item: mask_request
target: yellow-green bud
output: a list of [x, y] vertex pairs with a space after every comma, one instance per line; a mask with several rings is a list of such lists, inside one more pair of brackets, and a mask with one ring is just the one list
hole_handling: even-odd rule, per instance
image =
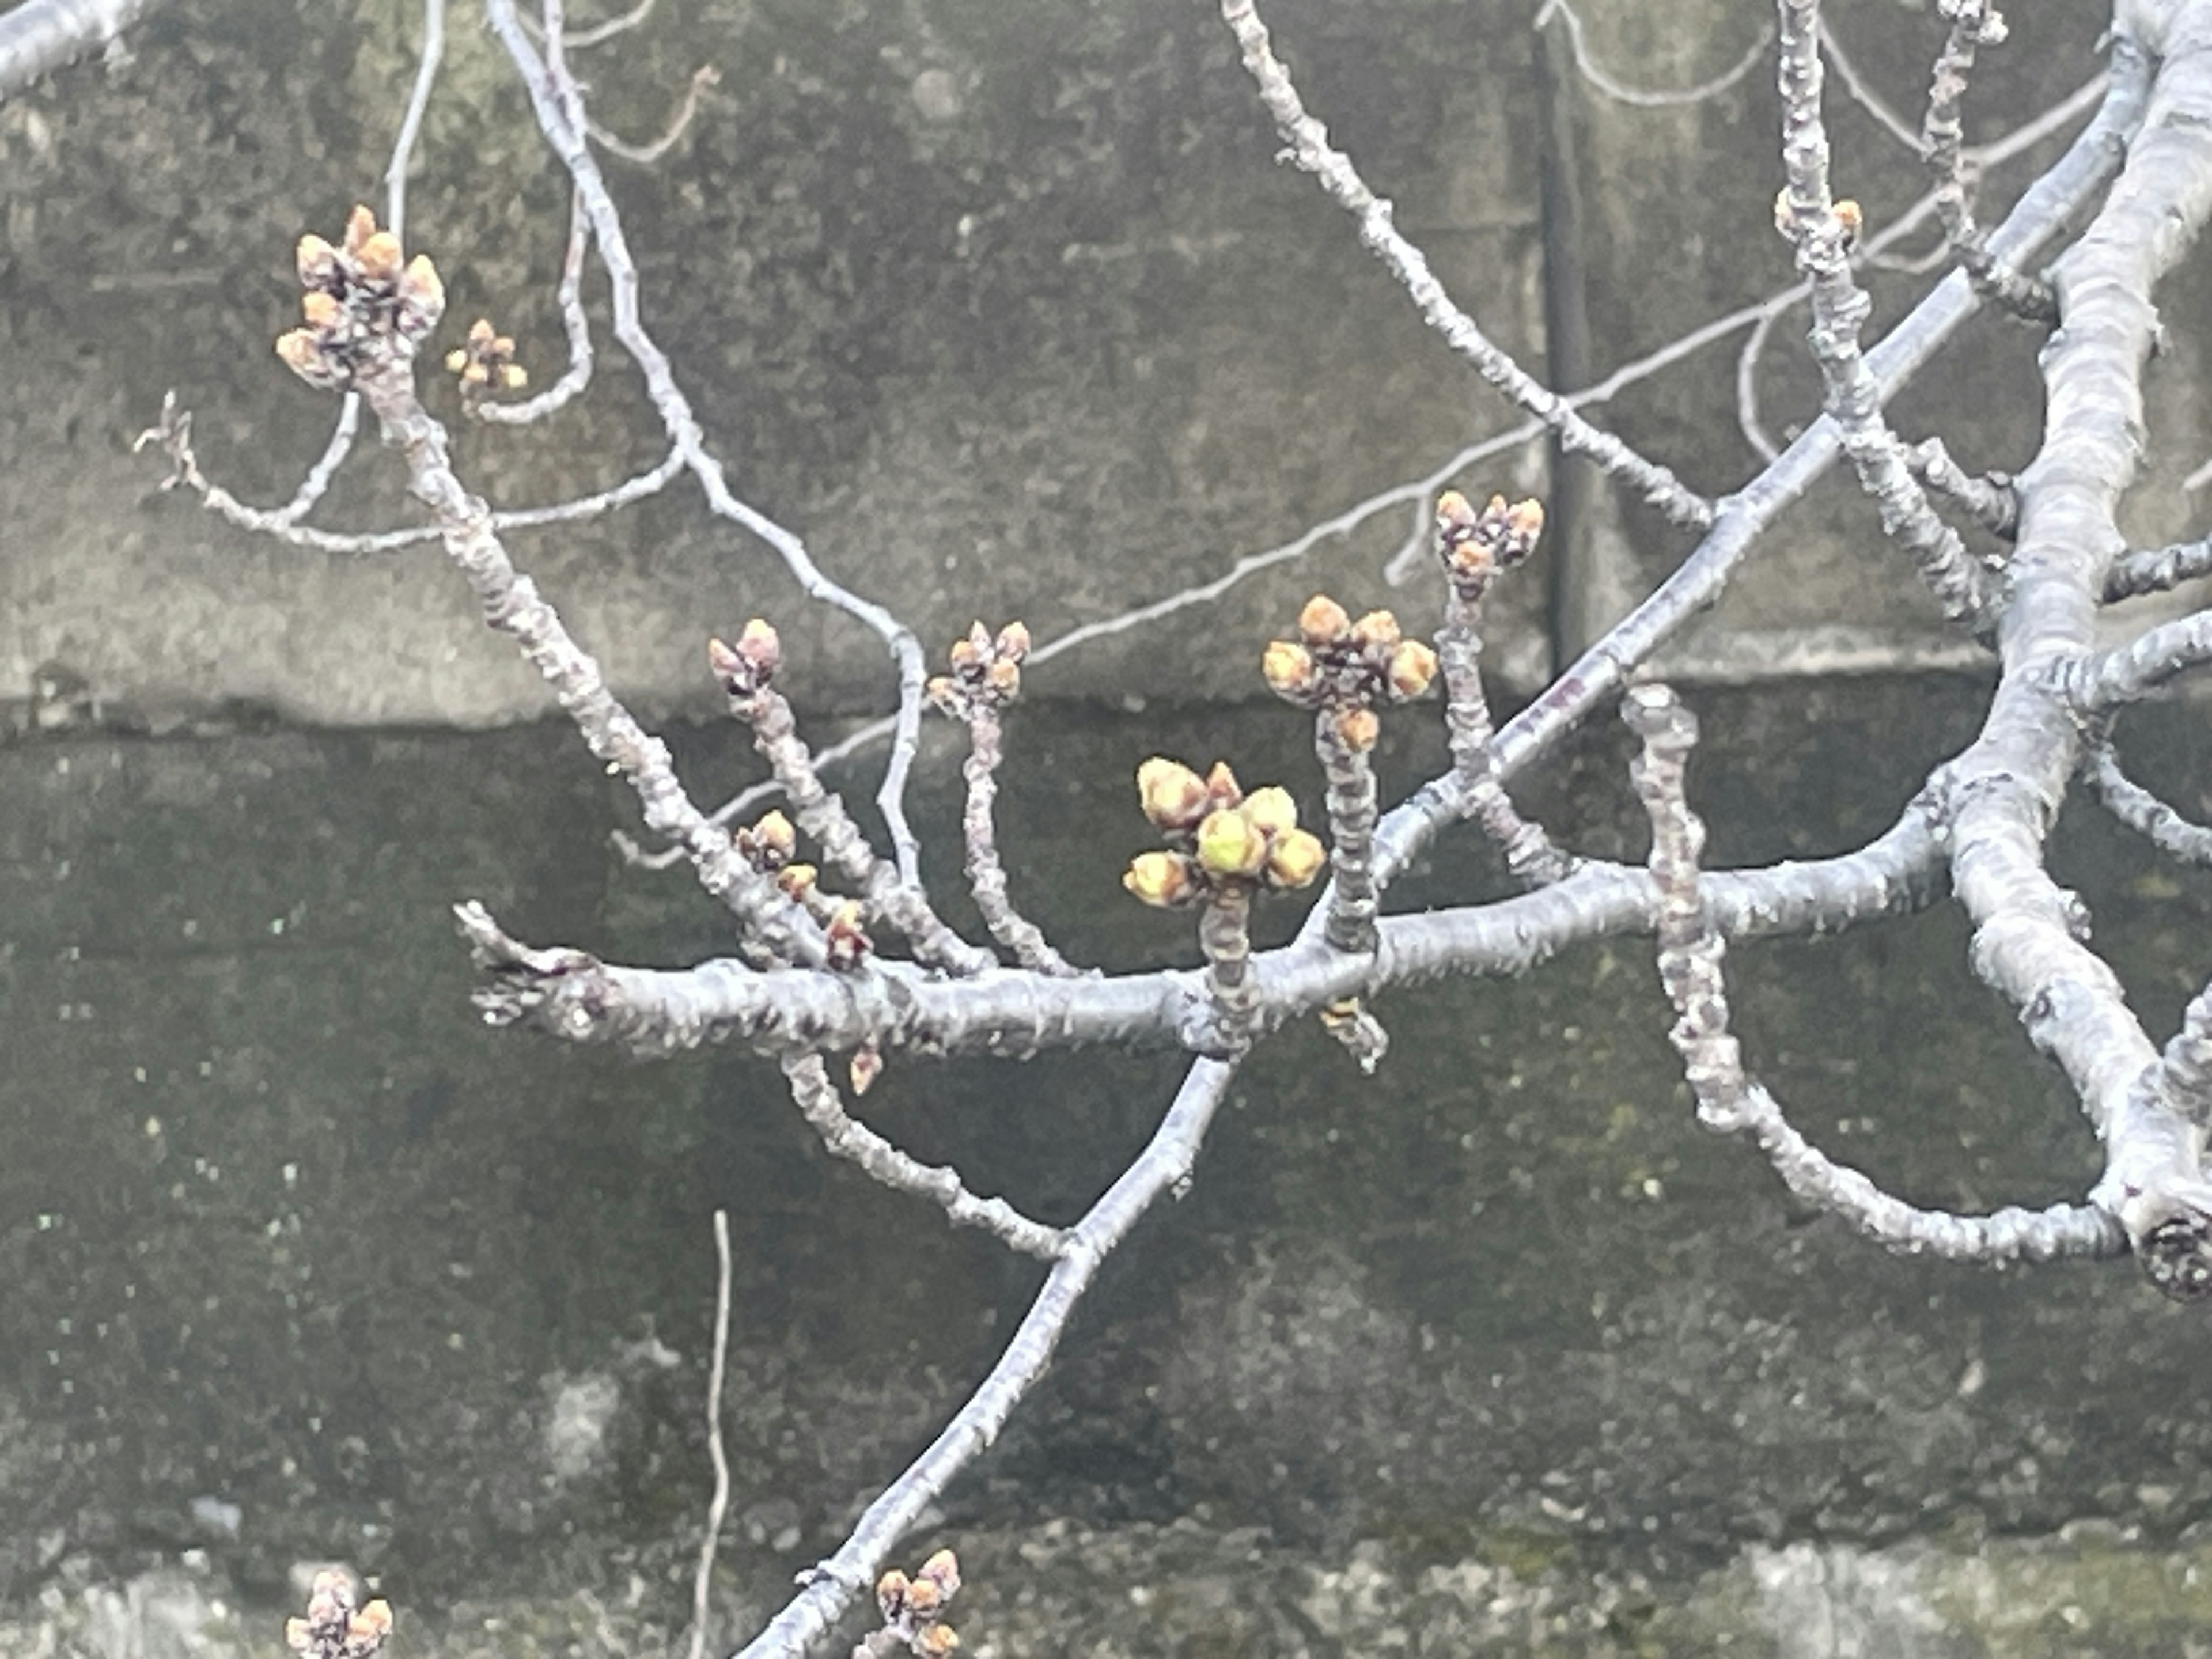
[[1274, 841], [1266, 871], [1270, 884], [1287, 889], [1300, 889], [1310, 884], [1326, 865], [1328, 855], [1320, 840], [1308, 830], [1291, 829]]
[[1316, 594], [1309, 600], [1300, 613], [1298, 626], [1306, 641], [1312, 645], [1325, 645], [1342, 641], [1351, 631], [1351, 619], [1344, 608], [1327, 594]]
[[1390, 654], [1387, 675], [1393, 695], [1401, 699], [1410, 699], [1420, 697], [1431, 684], [1438, 667], [1437, 654], [1427, 644], [1415, 639], [1401, 641]]
[[1278, 695], [1297, 699], [1314, 684], [1316, 674], [1312, 655], [1304, 646], [1290, 641], [1279, 641], [1270, 643], [1263, 655], [1261, 668], [1266, 682]]
[[795, 849], [795, 832], [790, 820], [779, 810], [772, 810], [756, 821], [750, 832], [755, 845], [770, 854], [787, 860]]
[[1196, 834], [1196, 853], [1200, 866], [1212, 875], [1230, 878], [1248, 878], [1258, 874], [1267, 863], [1268, 836], [1239, 808], [1223, 808], [1207, 815]]
[[1348, 750], [1357, 753], [1364, 753], [1372, 750], [1379, 735], [1379, 720], [1371, 709], [1360, 706], [1344, 710], [1336, 721], [1337, 734]]
[[1389, 650], [1395, 647], [1402, 637], [1401, 627], [1394, 613], [1388, 610], [1378, 610], [1364, 614], [1352, 625], [1352, 636], [1355, 643], [1364, 648]]
[[1192, 769], [1173, 760], [1156, 757], [1145, 762], [1138, 769], [1137, 781], [1144, 815], [1157, 827], [1169, 830], [1189, 830], [1203, 817], [1209, 805], [1207, 786]]
[[1140, 854], [1133, 860], [1122, 879], [1125, 889], [1145, 903], [1163, 908], [1182, 903], [1195, 892], [1195, 884], [1188, 860], [1177, 853], [1155, 851]]
[[1266, 835], [1272, 836], [1280, 836], [1294, 829], [1297, 823], [1297, 811], [1293, 799], [1286, 789], [1280, 787], [1269, 787], [1256, 790], [1246, 798], [1242, 809], [1246, 817]]

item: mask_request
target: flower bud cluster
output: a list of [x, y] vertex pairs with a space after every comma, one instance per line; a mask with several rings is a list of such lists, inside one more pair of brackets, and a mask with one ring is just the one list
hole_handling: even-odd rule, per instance
[[948, 1549], [934, 1553], [912, 1577], [896, 1568], [885, 1572], [877, 1584], [877, 1595], [885, 1632], [904, 1644], [909, 1652], [927, 1659], [940, 1659], [957, 1651], [961, 1644], [955, 1631], [942, 1622], [948, 1605], [962, 1586], [955, 1553]]
[[780, 637], [774, 627], [757, 617], [747, 622], [734, 647], [715, 637], [709, 640], [708, 651], [710, 667], [732, 698], [753, 698], [769, 685], [781, 662]]
[[514, 338], [497, 333], [489, 319], [479, 318], [471, 325], [464, 344], [448, 352], [444, 361], [446, 369], [458, 377], [465, 398], [490, 390], [517, 391], [527, 386], [527, 370], [514, 361], [517, 349]]
[[295, 1617], [286, 1621], [287, 1644], [304, 1659], [368, 1659], [381, 1650], [393, 1624], [388, 1604], [380, 1598], [360, 1606], [350, 1577], [341, 1570], [326, 1569], [316, 1574], [305, 1619]]
[[978, 620], [966, 637], [955, 641], [950, 651], [951, 673], [933, 678], [927, 685], [927, 695], [937, 706], [957, 718], [965, 718], [970, 708], [1001, 708], [1018, 695], [1021, 683], [1020, 665], [1030, 651], [1031, 637], [1024, 623], [1011, 621], [994, 635]]
[[279, 356], [301, 379], [323, 390], [350, 386], [361, 371], [381, 361], [404, 362], [441, 318], [446, 302], [442, 283], [430, 258], [422, 254], [405, 263], [398, 235], [379, 228], [369, 208], [356, 206], [338, 247], [311, 233], [301, 239], [295, 253], [305, 325], [282, 335], [275, 346]]
[[775, 878], [776, 884], [787, 897], [803, 902], [813, 895], [819, 872], [813, 864], [794, 861], [797, 833], [783, 811], [771, 810], [750, 827], [739, 827], [732, 838], [736, 849], [757, 872]]
[[1315, 595], [1302, 610], [1297, 625], [1300, 640], [1272, 641], [1262, 657], [1262, 675], [1277, 695], [1298, 707], [1333, 712], [1338, 735], [1348, 749], [1362, 753], [1372, 749], [1380, 732], [1374, 705], [1408, 702], [1426, 693], [1438, 669], [1435, 651], [1420, 641], [1404, 637], [1394, 613], [1379, 609], [1353, 620], [1341, 605], [1327, 595]]
[[1479, 514], [1462, 493], [1448, 489], [1437, 499], [1436, 519], [1438, 550], [1452, 584], [1462, 599], [1478, 603], [1498, 574], [1524, 562], [1534, 550], [1544, 525], [1542, 504], [1530, 498], [1509, 507], [1502, 495], [1493, 495]]
[[1317, 837], [1297, 827], [1296, 806], [1287, 791], [1274, 786], [1245, 793], [1225, 763], [1218, 763], [1205, 778], [1178, 762], [1155, 757], [1140, 766], [1137, 776], [1141, 806], [1149, 820], [1170, 838], [1170, 848], [1138, 855], [1122, 878], [1126, 889], [1146, 903], [1165, 908], [1187, 904], [1231, 888], [1297, 889], [1310, 885], [1327, 863], [1327, 854]]

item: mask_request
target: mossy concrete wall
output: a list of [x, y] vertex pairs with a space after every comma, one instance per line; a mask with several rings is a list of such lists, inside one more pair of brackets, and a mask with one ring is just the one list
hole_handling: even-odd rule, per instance
[[[270, 733], [193, 741], [71, 738], [0, 746], [0, 1652], [159, 1656], [210, 1651], [105, 1637], [240, 1608], [231, 1651], [268, 1652], [296, 1565], [336, 1558], [379, 1575], [420, 1655], [664, 1653], [682, 1626], [709, 1481], [702, 1427], [714, 1279], [710, 1212], [731, 1212], [736, 1281], [725, 1421], [736, 1482], [719, 1577], [725, 1631], [752, 1626], [954, 1408], [1007, 1340], [1040, 1270], [825, 1155], [767, 1063], [722, 1050], [648, 1065], [480, 1024], [449, 904], [476, 896], [528, 937], [664, 964], [727, 951], [726, 920], [684, 875], [625, 868], [605, 840], [627, 809], [562, 726], [485, 734]], [[914, 1544], [962, 1553], [969, 1650], [1013, 1656], [1671, 1653], [2170, 1656], [2203, 1624], [2212, 1475], [2201, 1316], [2160, 1300], [2125, 1262], [2002, 1273], [1893, 1257], [1795, 1206], [1754, 1152], [1700, 1130], [1681, 1082], [1647, 941], [1582, 946], [1522, 981], [1443, 981], [1382, 1000], [1394, 1047], [1372, 1079], [1309, 1025], [1255, 1054], [1180, 1200], [1148, 1215], [1109, 1265], [1000, 1445], [945, 1492]], [[1966, 970], [1964, 924], [1946, 911], [1731, 955], [1747, 1056], [1812, 1136], [1916, 1200], [1972, 1209], [2078, 1194], [2098, 1152], [2063, 1082]], [[1280, 708], [1120, 714], [1018, 710], [1001, 816], [1013, 889], [1076, 960], [1119, 969], [1192, 959], [1188, 929], [1126, 901], [1114, 875], [1144, 836], [1125, 778], [1146, 752], [1230, 753], [1310, 799], [1319, 787], [1300, 720]], [[1821, 855], [1881, 827], [1978, 715], [1976, 689], [1957, 678], [1698, 696], [1709, 734], [1698, 769], [1717, 864]], [[1080, 1053], [1019, 1063], [894, 1057], [864, 1109], [883, 1133], [1054, 1222], [1079, 1215], [1150, 1133], [1180, 1071], [1172, 1055]], [[2067, 820], [2054, 854], [2146, 1021], [2166, 1030], [2200, 983], [2212, 876], [2171, 868], [2100, 818]], [[1620, 734], [1601, 732], [1528, 799], [1578, 849], [1622, 857], [1642, 845]], [[2154, 776], [2208, 776], [2202, 725], [2153, 709], [2126, 734]], [[1501, 872], [1464, 836], [1403, 886], [1404, 903], [1497, 890]], [[745, 763], [744, 736], [723, 721], [676, 734], [688, 770], [725, 781]], [[918, 806], [932, 861], [953, 857], [949, 757], [932, 756]], [[1434, 734], [1381, 754], [1391, 787], [1442, 763]]]
[[[1271, 161], [1276, 142], [1212, 9], [1187, 1], [702, 0], [577, 58], [611, 130], [653, 134], [699, 64], [721, 72], [684, 141], [653, 167], [606, 161], [642, 270], [647, 311], [742, 494], [806, 534], [823, 565], [941, 641], [974, 617], [1024, 616], [1042, 639], [1205, 579], [1511, 423], [1510, 412], [1431, 334], [1311, 182]], [[112, 61], [82, 64], [0, 109], [0, 701], [58, 696], [161, 727], [245, 706], [326, 724], [490, 723], [543, 711], [544, 692], [477, 623], [462, 587], [429, 550], [371, 557], [295, 550], [238, 532], [156, 488], [160, 463], [127, 452], [173, 386], [195, 412], [204, 465], [244, 499], [280, 502], [323, 446], [334, 404], [286, 376], [268, 348], [294, 313], [290, 246], [379, 192], [421, 25], [410, 1], [184, 0], [142, 27]], [[1286, 0], [1269, 12], [1308, 95], [1464, 302], [1507, 347], [1542, 365], [1545, 266], [1532, 4]], [[1601, 374], [1790, 281], [1787, 250], [1771, 231], [1775, 103], [1765, 68], [1694, 106], [1630, 108], [1572, 77], [1565, 99], [1582, 215], [1577, 291]], [[589, 526], [516, 536], [516, 553], [647, 709], [707, 708], [701, 637], [764, 611], [783, 624], [807, 708], [881, 707], [887, 672], [860, 629], [805, 606], [766, 553], [678, 485], [662, 500]], [[448, 275], [455, 331], [482, 312], [515, 334], [542, 385], [563, 350], [553, 298], [568, 197], [496, 41], [460, 8], [410, 189], [409, 232]], [[1691, 648], [1706, 671], [1816, 661], [1862, 666], [1958, 653], [1863, 503], [1840, 482], [1799, 509]], [[1316, 585], [1424, 616], [1426, 587], [1387, 588], [1379, 574], [1410, 527], [1402, 508], [1214, 604], [1083, 648], [1032, 677], [1040, 694], [1246, 696], [1253, 650]], [[603, 330], [599, 386], [543, 429], [463, 432], [465, 471], [498, 506], [525, 506], [605, 486], [660, 458], [651, 415]], [[1898, 411], [1909, 432], [1942, 428], [1971, 466], [2021, 464], [2037, 428], [2033, 336], [1984, 320]], [[1654, 88], [1695, 85], [1737, 63], [1766, 21], [1755, 0], [1587, 0], [1588, 48], [1620, 76]], [[1736, 337], [1620, 400], [1606, 417], [1702, 489], [1725, 492], [1756, 468], [1734, 418]], [[2153, 482], [2131, 504], [2133, 533], [2155, 541], [2189, 526], [2176, 482], [2203, 454], [2203, 279], [2182, 278], [2152, 384]], [[1974, 83], [1972, 136], [2003, 132], [2094, 72], [2098, 7], [2025, 8]], [[1686, 545], [1639, 507], [1600, 496], [1561, 629], [1572, 645], [1648, 587]], [[1897, 108], [1916, 112], [1940, 26], [1927, 14], [1887, 6], [1842, 11], [1834, 24], [1866, 80]], [[1881, 228], [1922, 190], [1912, 156], [1837, 87], [1838, 178]], [[1494, 666], [1524, 684], [1544, 669], [1543, 579], [1532, 574], [1501, 604]], [[332, 496], [325, 523], [407, 524], [392, 460], [367, 453]], [[1778, 329], [1763, 383], [1769, 427], [1783, 433], [1815, 403], [1792, 319]], [[1541, 490], [1545, 459], [1532, 447], [1476, 471], [1470, 488]], [[1877, 273], [1878, 319], [1891, 319], [1929, 278]], [[2053, 145], [1990, 181], [1993, 213]]]

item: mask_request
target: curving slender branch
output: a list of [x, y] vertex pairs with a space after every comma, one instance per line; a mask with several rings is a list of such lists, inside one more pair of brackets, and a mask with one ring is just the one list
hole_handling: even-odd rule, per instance
[[801, 1593], [735, 1659], [796, 1659], [830, 1631], [842, 1611], [871, 1586], [907, 1532], [954, 1475], [995, 1442], [1014, 1407], [1042, 1376], [1075, 1309], [1108, 1256], [1162, 1194], [1188, 1186], [1201, 1143], [1235, 1071], [1232, 1063], [1202, 1059], [1193, 1064], [1151, 1141], [1083, 1218], [1067, 1232], [1058, 1259], [997, 1363], [926, 1450], [871, 1504], [840, 1549], [806, 1575]]
[[1662, 983], [1679, 1016], [1669, 1038], [1682, 1055], [1701, 1123], [1720, 1133], [1748, 1134], [1795, 1196], [1814, 1207], [1834, 1214], [1889, 1250], [1990, 1264], [2124, 1254], [2128, 1242], [2116, 1218], [2095, 1205], [2055, 1205], [2037, 1212], [2010, 1206], [1983, 1217], [1916, 1206], [1889, 1194], [1861, 1171], [1834, 1163], [1790, 1125], [1770, 1091], [1746, 1073], [1731, 1030], [1723, 969], [1726, 945], [1705, 908], [1699, 862], [1705, 826], [1687, 803], [1683, 782], [1687, 758], [1698, 738], [1695, 718], [1664, 684], [1632, 687], [1622, 714], [1642, 743], [1631, 776], [1653, 827], [1650, 868], [1659, 891], [1658, 966]]
[[1848, 251], [1861, 230], [1861, 213], [1856, 203], [1832, 199], [1829, 184], [1829, 146], [1823, 115], [1819, 0], [1780, 0], [1778, 9], [1785, 190], [1776, 205], [1776, 224], [1796, 246], [1797, 268], [1810, 281], [1814, 322], [1808, 337], [1824, 382], [1826, 410], [1838, 423], [1842, 444], [1863, 488], [1878, 506], [1884, 532], [1908, 552], [1950, 618], [1985, 632], [1998, 594], [1992, 577], [1936, 513], [1906, 463], [1903, 446], [1882, 415], [1881, 390], [1861, 349], [1860, 337], [1873, 302], [1852, 274]]
[[615, 336], [636, 363], [670, 440], [700, 485], [712, 510], [746, 529], [772, 549], [807, 596], [852, 616], [882, 639], [894, 659], [899, 683], [899, 703], [891, 754], [876, 799], [891, 837], [901, 880], [920, 884], [919, 846], [904, 811], [904, 790], [917, 749], [925, 672], [923, 653], [914, 634], [883, 607], [861, 598], [830, 578], [816, 564], [800, 537], [735, 495], [665, 353], [642, 324], [638, 275], [619, 216], [585, 137], [581, 94], [561, 57], [558, 3], [548, 5], [543, 57], [521, 28], [513, 0], [486, 0], [489, 19], [520, 74], [541, 131], [569, 174], [584, 207], [611, 288]]
[[2160, 849], [2187, 864], [2212, 868], [2212, 830], [2194, 823], [2166, 802], [2125, 775], [2109, 738], [2098, 738], [2086, 744], [2082, 771], [2094, 793], [2118, 821], [2147, 837]]
[[1392, 205], [1367, 187], [1347, 156], [1328, 145], [1326, 128], [1306, 112], [1287, 70], [1273, 54], [1267, 29], [1249, 0], [1221, 0], [1221, 15], [1238, 41], [1243, 60], [1287, 146], [1287, 157], [1316, 180], [1358, 222], [1361, 240], [1407, 292], [1425, 319], [1492, 386], [1545, 422], [1567, 452], [1586, 457], [1679, 526], [1703, 529], [1712, 522], [1714, 508], [1665, 468], [1638, 455], [1615, 435], [1595, 427], [1575, 411], [1560, 395], [1544, 386], [1486, 337], [1474, 320], [1450, 300], [1421, 252], [1395, 228]]

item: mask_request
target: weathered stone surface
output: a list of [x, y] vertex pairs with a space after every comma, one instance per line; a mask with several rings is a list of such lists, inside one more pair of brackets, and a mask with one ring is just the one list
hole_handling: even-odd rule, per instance
[[[646, 283], [646, 310], [742, 493], [805, 533], [824, 568], [942, 641], [975, 616], [1024, 616], [1042, 640], [1210, 576], [1510, 424], [1503, 407], [1431, 336], [1311, 182], [1270, 163], [1273, 136], [1206, 6], [933, 0], [890, 11], [854, 0], [714, 0], [581, 55], [607, 125], [650, 134], [700, 63], [723, 71], [685, 141], [650, 170], [608, 160]], [[333, 406], [287, 377], [268, 349], [291, 314], [290, 246], [376, 192], [414, 63], [414, 8], [252, 3], [167, 9], [116, 64], [84, 64], [0, 109], [0, 700], [21, 700], [52, 670], [111, 714], [165, 725], [243, 705], [327, 724], [492, 723], [542, 711], [544, 693], [477, 624], [460, 587], [428, 550], [366, 558], [276, 547], [155, 494], [158, 464], [125, 451], [173, 386], [196, 411], [204, 464], [246, 500], [281, 501], [321, 447]], [[1462, 298], [1509, 348], [1541, 357], [1536, 136], [1528, 6], [1296, 3], [1270, 11], [1310, 98]], [[1787, 251], [1771, 231], [1772, 96], [1764, 69], [1692, 107], [1632, 109], [1579, 85], [1571, 100], [1586, 208], [1587, 303], [1601, 374], [1789, 281]], [[708, 707], [700, 638], [758, 611], [778, 617], [811, 708], [879, 708], [888, 677], [860, 630], [806, 608], [764, 552], [677, 488], [666, 500], [589, 527], [518, 536], [517, 550], [625, 688], [650, 709]], [[519, 337], [540, 385], [562, 352], [553, 295], [568, 196], [494, 40], [457, 15], [409, 197], [409, 233], [447, 271], [454, 330], [486, 312]], [[1839, 482], [1801, 510], [1692, 652], [1708, 668], [1955, 658], [1861, 502]], [[1411, 522], [1402, 507], [1209, 605], [1088, 646], [1031, 676], [1038, 695], [1250, 695], [1246, 651], [1318, 584], [1421, 614], [1422, 587], [1388, 596], [1378, 576]], [[526, 505], [608, 484], [658, 460], [662, 447], [602, 325], [600, 386], [544, 430], [465, 432], [467, 475], [498, 505]], [[1900, 418], [1953, 432], [1969, 465], [2019, 464], [2035, 429], [2033, 337], [1994, 321], [1976, 326]], [[1735, 63], [1765, 15], [1747, 0], [1648, 6], [1596, 0], [1584, 8], [1590, 52], [1638, 85], [1686, 87]], [[1615, 407], [1621, 429], [1705, 489], [1726, 490], [1753, 465], [1735, 428], [1734, 342], [1713, 346]], [[2091, 73], [2094, 7], [2025, 9], [1975, 82], [1972, 134], [1996, 133]], [[2152, 380], [2156, 468], [2130, 527], [2150, 540], [2186, 527], [2174, 481], [2205, 448], [2197, 369], [2205, 284], [2190, 278], [2166, 316], [2175, 353]], [[1614, 613], [1680, 556], [1683, 543], [1633, 507], [1607, 510], [1571, 637]], [[1917, 109], [1937, 25], [1903, 12], [1843, 13], [1835, 21], [1869, 81], [1899, 109]], [[1837, 89], [1840, 176], [1880, 227], [1919, 192], [1911, 156]], [[391, 461], [364, 453], [324, 517], [357, 526], [407, 523]], [[1523, 684], [1542, 665], [1541, 575], [1504, 601], [1492, 665]], [[1803, 419], [1812, 392], [1785, 320], [1761, 380], [1770, 428]], [[1469, 487], [1540, 488], [1541, 454], [1528, 450], [1475, 469]], [[1879, 278], [1883, 318], [1927, 279]], [[2019, 163], [1990, 182], [1992, 210], [2027, 174]]]
[[[684, 878], [622, 869], [602, 839], [621, 807], [562, 727], [474, 735], [270, 734], [204, 741], [45, 740], [0, 747], [0, 1651], [101, 1652], [157, 1617], [270, 1636], [297, 1562], [338, 1559], [374, 1573], [433, 1654], [639, 1651], [682, 1626], [707, 1479], [701, 1426], [717, 1205], [731, 1209], [738, 1264], [726, 1422], [737, 1479], [720, 1580], [731, 1629], [761, 1613], [930, 1433], [1000, 1346], [1036, 1273], [822, 1155], [765, 1066], [723, 1053], [647, 1066], [479, 1026], [446, 907], [476, 896], [524, 935], [665, 963], [727, 948], [719, 915]], [[915, 1541], [971, 1558], [973, 1638], [1004, 1653], [1383, 1652], [1388, 1632], [1431, 1632], [1425, 1651], [1632, 1651], [1643, 1630], [1665, 1650], [1807, 1653], [1806, 1629], [1923, 1630], [1931, 1655], [2060, 1651], [2172, 1652], [2212, 1506], [2198, 1322], [2116, 1263], [1996, 1275], [1890, 1257], [1792, 1209], [1755, 1157], [1694, 1127], [1645, 945], [1586, 947], [1522, 982], [1445, 982], [1384, 1000], [1393, 1053], [1369, 1081], [1316, 1032], [1289, 1033], [1255, 1057], [1182, 1201], [1146, 1219], [1094, 1293], [1044, 1387]], [[1962, 929], [1946, 915], [1732, 957], [1747, 1055], [1810, 1133], [1918, 1199], [1973, 1206], [2077, 1194], [2096, 1156], [2061, 1085], [1964, 969]], [[1125, 901], [1114, 874], [1146, 835], [1127, 777], [1145, 754], [1233, 755], [1244, 775], [1318, 793], [1301, 720], [1284, 711], [1117, 716], [1018, 710], [1002, 818], [1013, 890], [1079, 962], [1189, 961], [1187, 928]], [[1878, 830], [1973, 719], [1961, 682], [1919, 680], [1710, 696], [1696, 784], [1723, 864], [1829, 852]], [[1053, 1220], [1077, 1214], [1149, 1130], [1175, 1075], [1168, 1057], [1081, 1054], [1015, 1064], [894, 1062], [864, 1104], [876, 1127]], [[2197, 986], [2212, 877], [2168, 872], [2113, 830], [2069, 821], [2057, 860], [2154, 1031]], [[1602, 735], [1534, 783], [1528, 803], [1577, 848], [1620, 855], [1641, 848], [1616, 739]], [[2203, 731], [2154, 710], [2130, 732], [2149, 776], [2207, 776]], [[1479, 892], [1498, 872], [1457, 841], [1399, 899]], [[725, 726], [678, 732], [688, 776], [740, 776], [741, 744]], [[922, 823], [933, 863], [948, 859], [950, 757], [926, 766]], [[1402, 721], [1381, 756], [1387, 780], [1424, 775], [1441, 756]]]

